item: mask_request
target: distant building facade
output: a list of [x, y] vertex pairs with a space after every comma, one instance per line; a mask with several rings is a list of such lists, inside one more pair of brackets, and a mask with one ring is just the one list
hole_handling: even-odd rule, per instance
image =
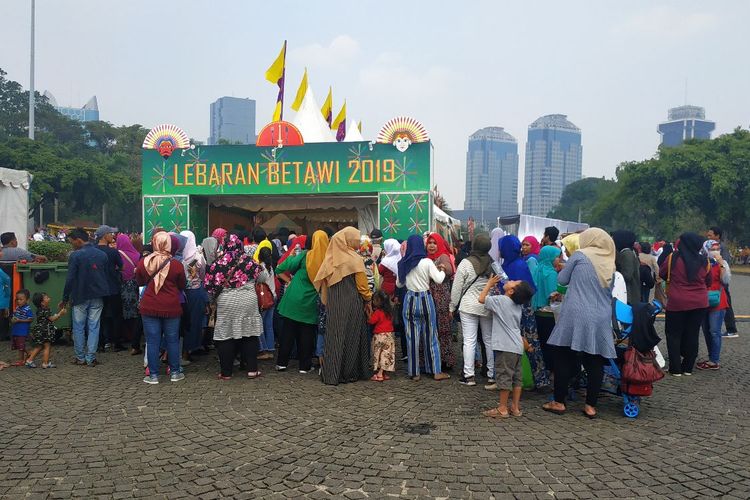
[[558, 204], [565, 186], [582, 178], [582, 157], [581, 130], [567, 119], [567, 115], [551, 114], [539, 118], [529, 126], [526, 146], [523, 213], [529, 215], [544, 217]]
[[82, 108], [59, 106], [56, 99], [52, 93], [45, 90], [44, 95], [50, 104], [60, 113], [70, 118], [81, 122], [98, 121], [100, 120], [97, 97], [93, 96]]
[[469, 137], [466, 161], [466, 180], [464, 209], [459, 216], [467, 220], [470, 215], [478, 222], [484, 221], [495, 221], [497, 217], [518, 214], [518, 148], [516, 139], [501, 127], [486, 127], [477, 131]]
[[711, 138], [711, 133], [715, 128], [715, 122], [711, 121], [705, 119], [705, 109], [698, 106], [687, 105], [668, 109], [668, 121], [660, 124], [657, 129], [661, 137], [661, 145], [671, 147], [681, 145], [685, 140], [692, 139], [702, 139], [706, 140]]
[[210, 126], [211, 134], [208, 140], [208, 145], [216, 145], [222, 139], [230, 143], [254, 144], [256, 139], [255, 129], [256, 119], [256, 101], [246, 98], [222, 97], [210, 105]]

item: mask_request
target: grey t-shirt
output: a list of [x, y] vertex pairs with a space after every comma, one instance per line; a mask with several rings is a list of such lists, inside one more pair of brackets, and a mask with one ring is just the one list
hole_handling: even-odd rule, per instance
[[503, 295], [486, 297], [484, 307], [492, 313], [493, 322], [492, 329], [492, 350], [513, 353], [523, 355], [523, 342], [520, 329], [520, 324], [522, 312], [522, 307], [514, 302], [510, 297]]
[[16, 262], [20, 260], [34, 260], [37, 256], [21, 248], [15, 247], [3, 247], [0, 251], [1, 254], [0, 259], [2, 261], [9, 261]]

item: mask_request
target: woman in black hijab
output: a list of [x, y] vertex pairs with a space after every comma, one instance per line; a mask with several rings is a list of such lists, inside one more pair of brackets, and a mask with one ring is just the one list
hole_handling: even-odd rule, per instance
[[691, 375], [698, 354], [699, 332], [708, 308], [707, 286], [711, 284], [710, 265], [708, 259], [700, 254], [703, 240], [697, 233], [683, 233], [678, 241], [677, 250], [665, 259], [660, 266], [660, 275], [667, 283], [668, 302], [666, 307], [665, 330], [667, 341], [670, 373], [674, 376]]
[[636, 236], [632, 231], [624, 230], [618, 230], [613, 232], [611, 236], [614, 241], [617, 253], [615, 258], [616, 270], [621, 273], [626, 283], [628, 304], [633, 305], [640, 302], [641, 296], [640, 262], [634, 248]]

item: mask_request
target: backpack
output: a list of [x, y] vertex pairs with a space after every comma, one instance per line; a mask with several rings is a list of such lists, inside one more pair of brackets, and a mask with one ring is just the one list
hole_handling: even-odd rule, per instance
[[642, 286], [648, 289], [652, 289], [655, 285], [655, 277], [653, 272], [650, 266], [641, 263], [640, 268], [640, 279]]

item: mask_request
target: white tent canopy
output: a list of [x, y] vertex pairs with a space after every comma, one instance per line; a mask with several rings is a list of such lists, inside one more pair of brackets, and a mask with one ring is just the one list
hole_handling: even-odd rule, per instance
[[344, 142], [359, 142], [365, 140], [362, 135], [359, 129], [359, 123], [355, 120], [353, 120], [348, 129], [345, 137]]
[[458, 225], [462, 224], [460, 220], [450, 216], [442, 210], [436, 205], [433, 205], [433, 218], [448, 226]]
[[589, 224], [534, 216], [520, 214], [515, 216], [499, 218], [499, 224], [506, 232], [515, 234], [520, 238], [527, 236], [535, 236], [540, 241], [544, 233], [544, 229], [549, 226], [554, 226], [558, 228], [561, 235], [568, 233], [578, 232], [589, 228]]
[[308, 88], [298, 111], [292, 123], [300, 130], [305, 143], [333, 142], [335, 139], [331, 132], [329, 125], [324, 119], [313, 93], [312, 89]]
[[28, 235], [29, 190], [32, 178], [28, 171], [0, 168], [0, 212], [3, 216], [0, 226], [0, 233], [9, 232], [14, 232], [17, 238], [19, 247], [26, 248]]

